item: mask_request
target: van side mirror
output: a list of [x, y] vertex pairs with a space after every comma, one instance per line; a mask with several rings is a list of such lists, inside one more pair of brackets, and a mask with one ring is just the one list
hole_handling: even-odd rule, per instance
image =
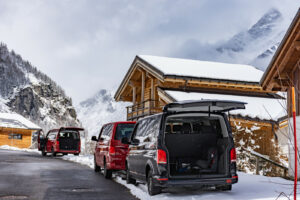
[[123, 137], [121, 140], [121, 143], [124, 144], [130, 144], [130, 143], [127, 137]]
[[98, 141], [96, 136], [92, 136], [91, 140], [94, 141]]

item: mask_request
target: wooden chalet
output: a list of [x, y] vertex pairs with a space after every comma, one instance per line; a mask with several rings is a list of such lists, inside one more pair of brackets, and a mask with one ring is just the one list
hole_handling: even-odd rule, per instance
[[[141, 55], [136, 57], [120, 85], [114, 97], [116, 101], [132, 102], [132, 105], [127, 107], [127, 120], [136, 120], [142, 117], [161, 112], [164, 105], [171, 102], [184, 100], [211, 99], [236, 100], [247, 102], [246, 110], [238, 110], [230, 113], [230, 120], [236, 133], [234, 139], [238, 142], [256, 146], [259, 153], [267, 155], [273, 155], [276, 148], [273, 141], [278, 138], [275, 133], [280, 127], [285, 125], [284, 121], [286, 113], [282, 112], [282, 105], [280, 101], [285, 101], [272, 90], [265, 90], [260, 86], [259, 82], [263, 72], [251, 66], [245, 65], [229, 64], [183, 59]], [[249, 131], [254, 132], [249, 138]]]
[[6, 113], [0, 113], [0, 146], [5, 145], [21, 148], [28, 148], [32, 146], [32, 142], [33, 134], [38, 131], [42, 129], [41, 128], [33, 123], [26, 119], [22, 116], [18, 114]]

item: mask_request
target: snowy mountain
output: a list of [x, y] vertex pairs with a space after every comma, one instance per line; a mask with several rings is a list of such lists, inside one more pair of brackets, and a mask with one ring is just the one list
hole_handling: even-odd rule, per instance
[[179, 52], [175, 53], [175, 56], [183, 57], [193, 59], [223, 62], [230, 63], [247, 64], [252, 65], [261, 70], [265, 70], [284, 35], [291, 21], [286, 13], [284, 16], [278, 9], [272, 9], [267, 12], [252, 25], [247, 30], [243, 30], [233, 35], [230, 39], [212, 44], [204, 44], [200, 43], [195, 40], [190, 41], [184, 44]]
[[18, 55], [13, 51], [9, 51], [6, 45], [1, 43], [0, 46], [0, 112], [13, 112], [18, 113], [40, 126], [46, 131], [52, 128], [62, 126], [79, 126], [80, 124], [77, 119], [76, 112], [72, 104], [71, 98], [67, 97], [63, 89], [59, 86], [46, 75], [40, 72], [27, 61], [24, 61], [20, 55]]
[[249, 64], [256, 66], [258, 69], [265, 70], [269, 62], [277, 48], [284, 35], [286, 28], [287, 28], [284, 22], [282, 14], [276, 9], [272, 9], [265, 14], [253, 25], [247, 30], [239, 33], [235, 35], [229, 40], [215, 49], [221, 54], [221, 57], [228, 57], [228, 61]]
[[113, 98], [113, 92], [110, 92], [104, 89], [103, 89], [98, 92], [92, 97], [87, 99], [88, 100], [83, 101], [76, 106], [76, 110], [78, 115], [78, 118], [81, 122], [83, 126], [88, 132], [89, 136], [96, 135], [98, 134], [103, 124], [115, 121], [122, 121], [126, 120], [126, 107], [130, 103], [119, 102], [115, 102]]

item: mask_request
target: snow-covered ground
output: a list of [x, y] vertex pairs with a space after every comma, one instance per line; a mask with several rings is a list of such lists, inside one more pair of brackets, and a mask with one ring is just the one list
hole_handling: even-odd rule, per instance
[[[198, 189], [181, 188], [169, 189], [164, 191], [164, 193], [154, 196], [150, 197], [147, 192], [146, 186], [142, 184], [137, 185], [139, 186], [125, 184], [127, 183], [119, 177], [115, 177], [114, 180], [128, 188], [133, 195], [140, 199], [145, 200], [151, 199], [152, 200], [172, 200], [176, 199], [195, 200], [199, 199], [204, 200], [214, 200], [218, 199], [227, 200], [239, 199], [248, 200], [273, 200], [277, 199], [279, 200], [288, 199], [291, 197], [293, 190], [293, 182], [282, 178], [272, 177], [268, 177], [256, 175], [252, 175], [241, 172], [239, 172], [239, 183], [233, 185], [233, 190], [224, 192], [219, 191], [209, 190], [202, 191]], [[81, 155], [77, 156], [71, 155], [60, 157], [62, 159], [78, 163], [89, 166], [91, 168], [93, 168], [93, 155]], [[21, 149], [13, 147], [5, 146], [0, 146], [0, 149], [6, 149], [22, 151], [33, 152], [39, 153], [35, 148], [35, 150], [29, 149]]]

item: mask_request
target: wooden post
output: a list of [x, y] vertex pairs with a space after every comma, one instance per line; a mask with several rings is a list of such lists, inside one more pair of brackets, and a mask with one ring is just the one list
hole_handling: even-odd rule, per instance
[[154, 107], [154, 101], [153, 103], [154, 99], [154, 92], [155, 94], [154, 87], [154, 81], [152, 77], [151, 80], [151, 96], [150, 109], [153, 107]]
[[132, 87], [133, 93], [133, 97], [132, 101], [133, 105], [134, 106], [136, 102], [136, 87], [134, 86]]
[[146, 72], [142, 71], [142, 75], [141, 80], [142, 78], [141, 82], [142, 80], [141, 87], [141, 99], [142, 107], [144, 107], [144, 100], [145, 86], [145, 73]]

